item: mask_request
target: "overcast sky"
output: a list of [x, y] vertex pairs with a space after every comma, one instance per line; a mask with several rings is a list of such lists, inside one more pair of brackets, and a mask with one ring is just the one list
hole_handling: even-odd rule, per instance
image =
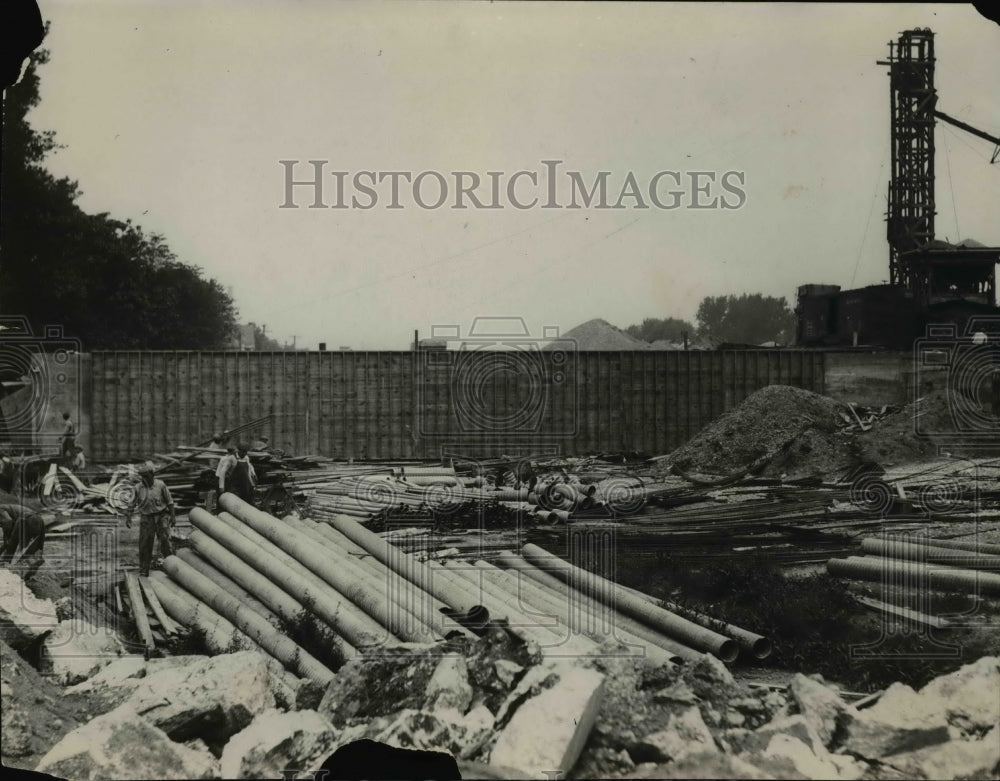
[[[48, 165], [57, 174], [78, 180], [87, 210], [133, 220], [163, 235], [179, 257], [231, 288], [243, 320], [267, 324], [269, 335], [313, 348], [406, 349], [416, 328], [426, 337], [436, 324], [467, 327], [478, 316], [523, 316], [534, 333], [556, 325], [562, 331], [599, 316], [622, 328], [647, 317], [693, 317], [704, 295], [760, 292], [793, 300], [796, 287], [807, 282], [850, 287], [886, 281], [885, 192], [889, 174], [888, 40], [913, 27], [930, 27], [936, 33], [937, 85], [940, 109], [991, 133], [1000, 133], [1000, 27], [968, 6], [263, 1], [40, 0], [52, 60], [40, 70], [42, 102], [30, 119], [67, 146]], [[938, 124], [937, 236], [1000, 245], [1000, 165], [989, 165], [990, 143]], [[356, 172], [440, 172], [448, 200], [440, 208], [424, 208], [402, 177], [398, 181], [400, 209], [389, 208], [392, 179], [374, 185], [377, 202], [353, 186]], [[345, 208], [306, 208], [314, 202], [311, 187], [293, 188], [298, 209], [279, 208], [285, 202], [285, 170], [279, 160], [297, 160], [295, 179], [312, 178], [310, 159], [324, 163], [324, 203], [337, 201], [335, 170], [342, 176]], [[562, 160], [553, 178], [556, 205], [569, 205], [573, 170], [588, 188], [606, 170], [607, 203], [624, 208], [542, 208], [549, 199], [546, 160]], [[456, 208], [455, 172], [473, 172], [483, 181], [474, 194], [487, 206], [496, 181], [500, 208]], [[422, 178], [418, 197], [427, 207], [438, 199], [439, 181], [432, 173]], [[715, 172], [693, 193], [691, 172]], [[639, 192], [619, 198], [631, 174]], [[691, 209], [692, 201], [740, 207]], [[649, 185], [667, 210], [650, 202]]]

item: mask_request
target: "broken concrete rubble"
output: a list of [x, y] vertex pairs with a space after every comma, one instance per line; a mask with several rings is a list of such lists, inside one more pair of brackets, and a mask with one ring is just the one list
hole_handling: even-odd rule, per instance
[[275, 706], [268, 665], [260, 654], [249, 650], [210, 658], [182, 667], [164, 669], [147, 676], [134, 688], [127, 702], [135, 711], [177, 741], [200, 737], [210, 744], [224, 741], [250, 723], [254, 715]]
[[679, 761], [696, 754], [713, 754], [719, 751], [712, 734], [697, 707], [690, 707], [678, 715], [672, 714], [665, 729], [645, 736], [642, 740], [629, 749], [630, 755], [634, 761], [648, 761], [661, 762], [670, 760]]
[[889, 764], [912, 777], [932, 779], [981, 778], [996, 777], [1000, 769], [1000, 726], [994, 726], [992, 730], [979, 739], [954, 740], [945, 743], [895, 755], [887, 760]]
[[[553, 687], [530, 699], [520, 706], [500, 735], [490, 754], [490, 762], [521, 769], [532, 778], [548, 772], [568, 773], [578, 758], [595, 720], [600, 705], [604, 676], [593, 670], [576, 668], [563, 673]], [[545, 730], [538, 729], [544, 724]]]
[[425, 706], [431, 710], [454, 709], [463, 714], [469, 708], [474, 694], [468, 680], [468, 669], [464, 657], [456, 655], [445, 655], [439, 661], [427, 684]]
[[920, 698], [932, 701], [927, 706], [943, 710], [949, 724], [958, 728], [967, 734], [980, 734], [1000, 723], [1000, 657], [992, 656], [982, 658], [950, 674], [941, 676], [928, 683], [919, 692]]
[[939, 703], [928, 698], [923, 698], [910, 687], [899, 682], [890, 686], [875, 705], [862, 711], [851, 709], [845, 712], [843, 751], [866, 758], [879, 759], [895, 754], [947, 742], [950, 736], [945, 715], [938, 707]]
[[195, 779], [212, 778], [218, 775], [217, 767], [203, 753], [174, 742], [163, 732], [146, 721], [133, 709], [126, 705], [99, 717], [69, 733], [41, 759], [36, 770], [53, 776], [83, 781], [103, 779]]
[[104, 628], [98, 628], [81, 619], [61, 620], [58, 627], [44, 638], [41, 649], [40, 671], [49, 676], [62, 685], [71, 685], [85, 680], [116, 660], [124, 653], [124, 648], [114, 632]]
[[845, 720], [849, 708], [836, 692], [814, 679], [801, 674], [795, 674], [790, 684], [790, 691], [799, 711], [819, 736], [825, 746], [830, 746], [839, 724]]
[[36, 642], [59, 626], [55, 605], [51, 600], [37, 598], [17, 573], [5, 568], [0, 568], [0, 639], [16, 650], [21, 650]]
[[313, 710], [304, 710], [291, 713], [283, 713], [277, 710], [268, 710], [258, 714], [246, 728], [232, 736], [225, 746], [220, 759], [221, 777], [229, 779], [248, 778], [278, 778], [285, 770], [294, 770], [304, 774], [319, 768], [325, 758], [335, 749], [337, 741], [335, 730], [329, 721]]

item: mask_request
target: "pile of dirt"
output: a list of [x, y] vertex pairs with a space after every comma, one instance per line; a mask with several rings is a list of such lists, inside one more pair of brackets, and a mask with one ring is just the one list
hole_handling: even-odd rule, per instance
[[575, 327], [563, 335], [560, 340], [573, 340], [576, 350], [650, 350], [650, 344], [635, 338], [604, 320], [598, 317]]
[[[977, 409], [972, 400], [958, 399], [949, 391], [934, 391], [873, 424], [871, 431], [858, 433], [856, 437], [859, 457], [887, 466], [922, 460], [939, 454], [939, 449], [959, 453], [962, 444], [975, 445], [976, 434], [986, 434], [989, 429], [976, 430]], [[1000, 433], [999, 428], [994, 431], [994, 437]], [[962, 434], [963, 427], [969, 428], [966, 433]], [[978, 412], [980, 416], [989, 412]]]
[[[841, 413], [847, 410], [845, 405], [832, 399], [803, 389], [772, 384], [752, 394], [737, 407], [715, 420], [688, 442], [659, 461], [660, 469], [664, 474], [674, 467], [684, 472], [720, 475], [738, 474], [742, 471], [757, 471], [772, 463], [776, 465], [770, 468], [782, 470], [783, 461], [801, 462], [801, 454], [793, 451], [807, 447], [814, 452], [809, 468], [829, 468], [822, 456], [828, 448], [833, 453], [827, 457], [838, 464], [849, 456], [849, 440], [830, 446], [837, 438], [844, 423]], [[809, 443], [824, 443], [820, 449]]]

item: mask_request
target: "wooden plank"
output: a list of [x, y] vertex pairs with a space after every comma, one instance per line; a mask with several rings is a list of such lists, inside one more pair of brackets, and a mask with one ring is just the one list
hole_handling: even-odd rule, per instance
[[946, 629], [951, 628], [951, 622], [941, 617], [928, 615], [912, 609], [861, 596], [855, 596], [855, 600], [864, 606], [877, 612], [889, 615], [924, 626], [937, 629]]
[[174, 634], [177, 630], [177, 625], [165, 612], [157, 597], [153, 588], [147, 577], [140, 576], [139, 581], [142, 591], [149, 604], [149, 605], [160, 624], [168, 634]]
[[138, 630], [145, 644], [147, 652], [155, 651], [155, 644], [146, 613], [146, 606], [143, 600], [137, 573], [133, 571], [125, 571], [125, 579], [126, 589], [132, 608], [132, 616]]

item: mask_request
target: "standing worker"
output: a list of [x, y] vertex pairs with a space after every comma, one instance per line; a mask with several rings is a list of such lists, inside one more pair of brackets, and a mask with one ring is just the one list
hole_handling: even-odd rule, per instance
[[234, 494], [249, 504], [253, 505], [254, 490], [256, 483], [256, 475], [248, 455], [248, 450], [246, 444], [241, 444], [237, 447], [236, 464], [229, 473], [229, 479], [226, 486], [226, 491]]
[[75, 450], [75, 438], [78, 433], [69, 412], [63, 412], [62, 416], [63, 422], [63, 430], [61, 444], [61, 457], [68, 462], [73, 457]]
[[[161, 556], [165, 558], [174, 553], [169, 531], [176, 521], [174, 503], [165, 482], [154, 477], [151, 467], [147, 465], [140, 468], [139, 473], [145, 487], [145, 496], [137, 511], [140, 515], [139, 540], [139, 565], [140, 575], [144, 577], [149, 575], [153, 552], [154, 538], [159, 540]], [[132, 513], [126, 515], [126, 527], [131, 528]]]
[[228, 490], [229, 475], [235, 467], [237, 462], [236, 449], [231, 446], [227, 448], [227, 454], [221, 458], [217, 466], [216, 473], [218, 484], [218, 490], [220, 495]]
[[0, 563], [5, 563], [12, 560], [20, 549], [23, 559], [37, 553], [39, 558], [34, 569], [40, 563], [45, 537], [45, 523], [41, 516], [25, 507], [15, 504], [0, 504], [0, 526], [3, 532], [3, 547], [0, 553]]

